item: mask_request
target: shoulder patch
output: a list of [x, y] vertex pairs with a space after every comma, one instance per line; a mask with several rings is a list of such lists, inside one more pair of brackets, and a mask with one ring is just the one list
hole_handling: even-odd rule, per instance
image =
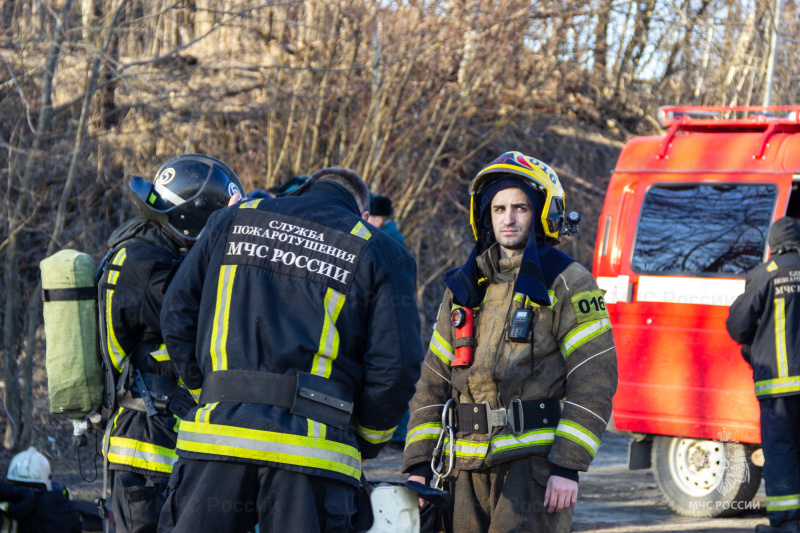
[[774, 260], [770, 262], [766, 268], [767, 272], [771, 272], [770, 273], [775, 271], [779, 268], [778, 267]]
[[605, 291], [601, 289], [586, 291], [575, 294], [571, 298], [573, 309], [578, 323], [582, 323], [605, 318], [609, 318], [609, 314], [607, 310], [604, 298]]

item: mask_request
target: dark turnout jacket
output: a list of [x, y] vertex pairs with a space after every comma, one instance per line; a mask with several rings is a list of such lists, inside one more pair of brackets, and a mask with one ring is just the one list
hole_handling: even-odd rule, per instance
[[759, 399], [800, 394], [800, 254], [793, 252], [772, 256], [768, 262], [757, 267], [748, 273], [744, 293], [738, 297], [730, 307], [727, 329], [732, 339], [741, 344], [751, 344], [751, 358], [756, 394]]
[[[160, 314], [163, 297], [162, 291], [173, 266], [182, 256], [178, 245], [163, 229], [141, 218], [136, 218], [124, 224], [113, 233], [109, 240], [112, 253], [108, 258], [100, 280], [101, 339], [104, 355], [109, 359], [106, 363], [112, 370], [116, 379], [129, 381], [130, 373], [135, 369], [177, 383], [178, 377], [170, 362], [162, 341], [160, 323]], [[163, 411], [152, 417], [145, 412], [119, 406], [108, 421], [112, 425], [108, 453], [110, 468], [158, 476], [168, 477], [177, 458], [175, 451], [177, 417]]]
[[419, 321], [415, 295], [415, 261], [396, 241], [361, 220], [355, 200], [342, 186], [321, 180], [312, 184], [304, 194], [282, 198], [250, 200], [214, 214], [168, 289], [162, 315], [162, 329], [173, 362], [189, 388], [202, 388], [200, 403], [181, 424], [178, 437], [178, 455], [193, 459], [249, 462], [332, 478], [356, 485], [361, 476], [361, 458], [373, 458], [392, 434], [413, 395], [423, 354], [419, 334]]

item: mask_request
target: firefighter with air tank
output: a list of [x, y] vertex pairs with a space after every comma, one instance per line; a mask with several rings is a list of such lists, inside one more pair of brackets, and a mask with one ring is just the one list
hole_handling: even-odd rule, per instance
[[616, 360], [610, 322], [602, 294], [591, 274], [571, 258], [554, 248], [564, 234], [574, 230], [579, 218], [575, 213], [565, 220], [563, 191], [555, 173], [547, 164], [517, 152], [506, 152], [481, 170], [471, 184], [471, 223], [477, 243], [464, 265], [445, 274], [446, 289], [413, 402], [403, 465], [411, 480], [426, 482], [435, 475], [448, 483], [455, 496], [454, 532], [506, 531], [569, 531], [578, 489], [578, 471], [587, 471], [609, 419], [617, 380]]
[[108, 241], [110, 249], [101, 266], [99, 281], [100, 335], [106, 373], [106, 408], [108, 416], [104, 450], [112, 475], [112, 508], [116, 532], [155, 532], [165, 497], [168, 478], [177, 459], [175, 448], [179, 421], [195, 403], [190, 392], [182, 386], [162, 339], [160, 316], [164, 290], [181, 260], [203, 231], [207, 219], [216, 210], [226, 206], [233, 199], [244, 196], [244, 190], [237, 176], [221, 161], [201, 154], [185, 154], [166, 161], [158, 170], [152, 184], [141, 178], [133, 177], [130, 182], [134, 203], [140, 215], [126, 222], [114, 231]]

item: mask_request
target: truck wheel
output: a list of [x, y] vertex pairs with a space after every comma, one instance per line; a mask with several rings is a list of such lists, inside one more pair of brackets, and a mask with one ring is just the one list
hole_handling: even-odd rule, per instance
[[738, 443], [677, 437], [655, 436], [652, 448], [652, 466], [657, 483], [669, 507], [680, 515], [699, 518], [733, 516], [749, 508], [747, 504], [755, 496], [761, 482], [761, 468], [755, 466], [750, 460], [749, 446]]

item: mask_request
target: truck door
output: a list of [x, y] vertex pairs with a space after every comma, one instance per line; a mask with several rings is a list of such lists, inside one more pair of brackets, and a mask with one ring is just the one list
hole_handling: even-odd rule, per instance
[[767, 234], [778, 204], [778, 185], [767, 180], [754, 180], [752, 176], [708, 175], [677, 175], [641, 176], [623, 203], [615, 303], [610, 306], [620, 370], [620, 382], [614, 405], [614, 422], [618, 429], [647, 434], [677, 435], [711, 439], [726, 437], [743, 442], [759, 442], [758, 412], [749, 369], [740, 356], [738, 346], [730, 340], [725, 327], [729, 306], [744, 289], [744, 274], [764, 260], [767, 249]]

